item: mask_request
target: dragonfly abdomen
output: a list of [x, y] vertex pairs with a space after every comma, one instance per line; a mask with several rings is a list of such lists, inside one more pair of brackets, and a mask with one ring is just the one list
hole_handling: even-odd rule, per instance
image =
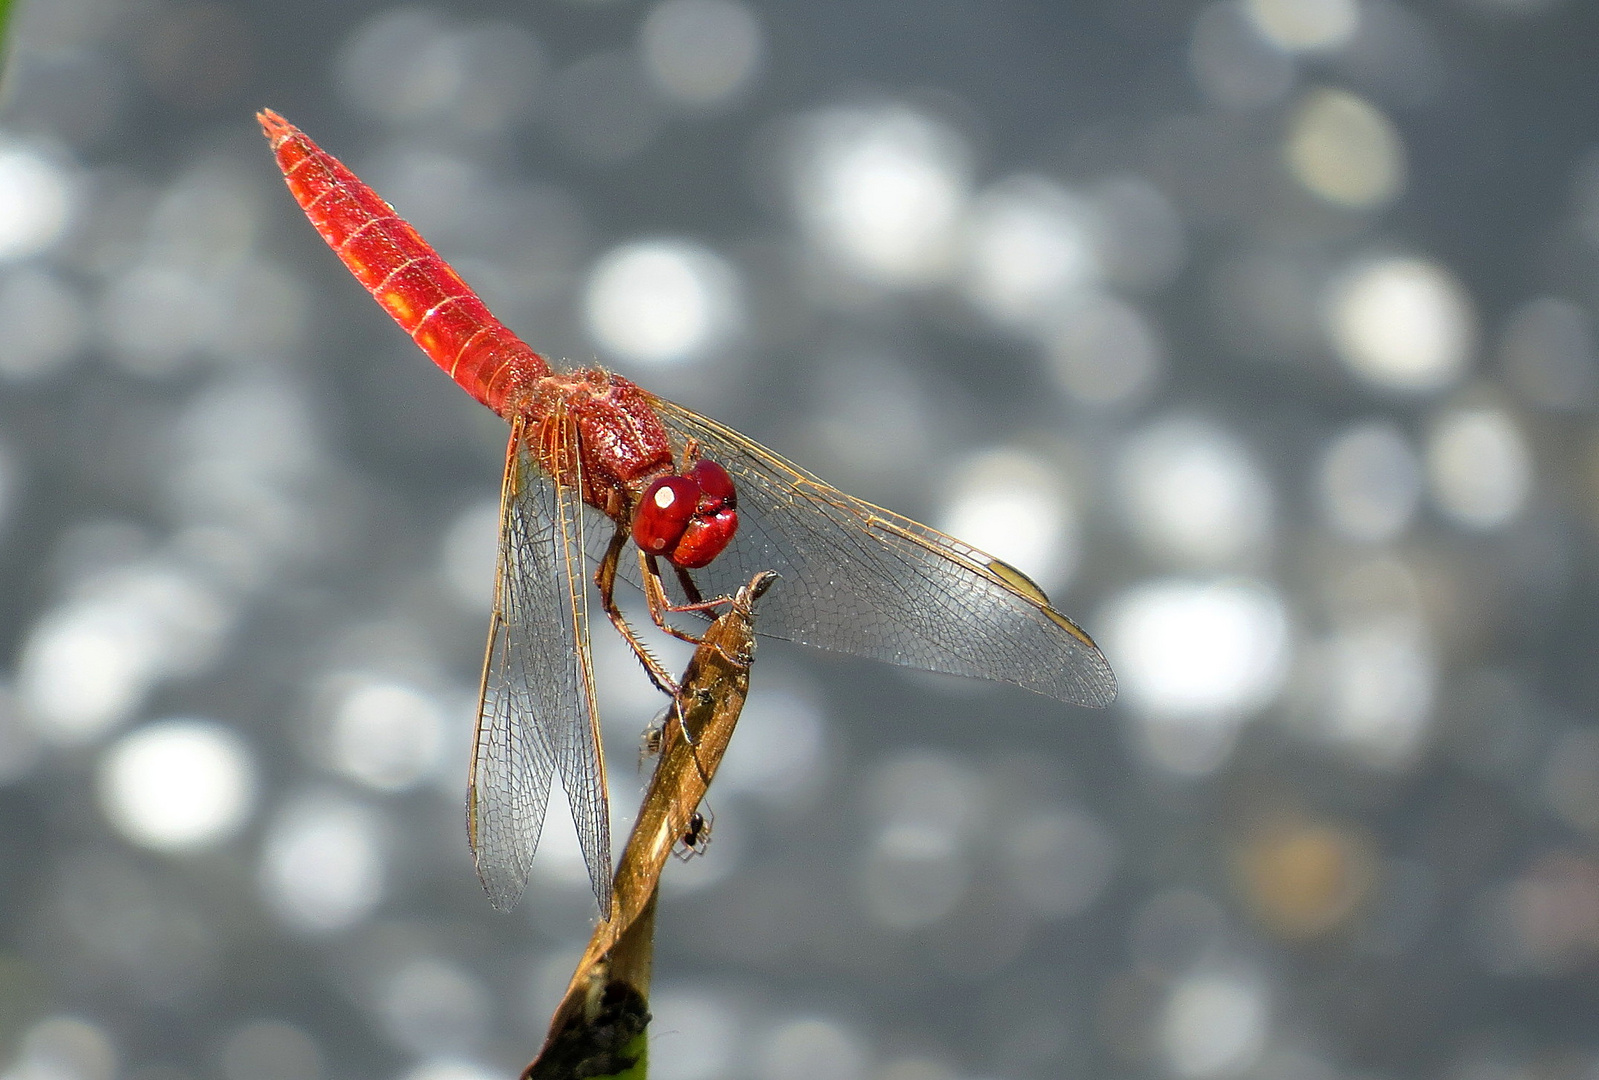
[[493, 316], [470, 288], [433, 248], [378, 195], [337, 160], [273, 112], [265, 111], [258, 115], [294, 197], [323, 238], [367, 290], [439, 367], [476, 399], [502, 414], [533, 382], [550, 374], [547, 362]]

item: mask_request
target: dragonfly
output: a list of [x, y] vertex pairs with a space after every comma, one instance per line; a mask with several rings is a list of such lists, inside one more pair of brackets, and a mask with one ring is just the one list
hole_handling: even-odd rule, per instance
[[349, 169], [274, 111], [257, 115], [290, 191], [316, 230], [376, 301], [451, 380], [510, 424], [502, 484], [497, 571], [467, 795], [468, 837], [480, 879], [494, 908], [509, 910], [524, 893], [556, 776], [567, 796], [601, 917], [610, 918], [612, 889], [608, 799], [590, 651], [589, 566], [600, 606], [662, 692], [675, 696], [678, 686], [625, 618], [615, 595], [619, 579], [642, 589], [652, 621], [668, 634], [697, 641], [670, 617], [691, 612], [706, 618], [756, 574], [770, 569], [778, 578], [761, 603], [760, 634], [913, 668], [1005, 681], [1065, 702], [1102, 708], [1116, 697], [1116, 679], [1096, 643], [1018, 569], [940, 531], [845, 494], [729, 427], [650, 393], [630, 380], [598, 367], [559, 371], [492, 315], [485, 304], [413, 227]]

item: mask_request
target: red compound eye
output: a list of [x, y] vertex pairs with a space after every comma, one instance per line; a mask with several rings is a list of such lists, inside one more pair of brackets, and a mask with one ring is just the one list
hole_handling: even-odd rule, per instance
[[702, 512], [736, 508], [737, 503], [735, 486], [731, 477], [725, 469], [714, 461], [702, 459], [694, 463], [687, 476], [697, 483], [702, 493], [700, 507]]
[[737, 529], [736, 490], [728, 472], [718, 464], [703, 459], [690, 468], [688, 476], [669, 476], [656, 480], [646, 490], [635, 513], [632, 528], [634, 542], [648, 555], [663, 555], [676, 566], [693, 569], [708, 565], [728, 545]]
[[736, 489], [733, 480], [723, 467], [712, 461], [701, 459], [692, 466], [687, 475], [700, 491], [695, 513], [668, 558], [676, 565], [691, 569], [706, 566], [724, 550], [737, 530], [738, 522]]
[[657, 480], [647, 488], [637, 507], [632, 524], [632, 535], [639, 548], [649, 555], [669, 554], [677, 546], [695, 513], [701, 494], [700, 486], [693, 480], [680, 476], [668, 476]]
[[725, 509], [710, 515], [696, 516], [689, 524], [680, 540], [668, 557], [676, 565], [690, 569], [704, 567], [716, 558], [727, 546], [736, 531], [738, 522], [737, 511]]

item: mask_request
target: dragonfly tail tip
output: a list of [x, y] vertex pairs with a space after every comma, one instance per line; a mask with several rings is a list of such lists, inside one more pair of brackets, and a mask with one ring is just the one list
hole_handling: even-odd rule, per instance
[[271, 109], [264, 109], [257, 112], [256, 117], [269, 141], [275, 147], [296, 133], [296, 129], [281, 116]]

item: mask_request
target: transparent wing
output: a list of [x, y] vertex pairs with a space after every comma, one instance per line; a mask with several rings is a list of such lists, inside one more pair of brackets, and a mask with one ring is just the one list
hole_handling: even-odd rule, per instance
[[[559, 773], [573, 811], [583, 855], [603, 917], [609, 917], [612, 896], [608, 805], [589, 655], [582, 517], [577, 485], [557, 482], [539, 466], [522, 424], [514, 425], [503, 488], [496, 600], [485, 663], [468, 796], [469, 838], [481, 881], [496, 909], [510, 910], [525, 889], [544, 818], [553, 774]], [[574, 439], [570, 425], [549, 425], [555, 438]]]
[[[706, 568], [688, 572], [703, 598], [731, 594], [759, 570], [774, 569], [780, 577], [763, 599], [758, 630], [764, 635], [922, 669], [1006, 681], [1063, 701], [1096, 707], [1108, 704], [1116, 694], [1115, 678], [1099, 649], [1085, 632], [1052, 607], [1041, 590], [1012, 566], [938, 531], [846, 495], [733, 430], [667, 401], [656, 401], [661, 418], [677, 442], [697, 441], [703, 456], [719, 462], [732, 474], [738, 490], [739, 529], [731, 545]], [[680, 599], [685, 593], [664, 567], [669, 589]]]

